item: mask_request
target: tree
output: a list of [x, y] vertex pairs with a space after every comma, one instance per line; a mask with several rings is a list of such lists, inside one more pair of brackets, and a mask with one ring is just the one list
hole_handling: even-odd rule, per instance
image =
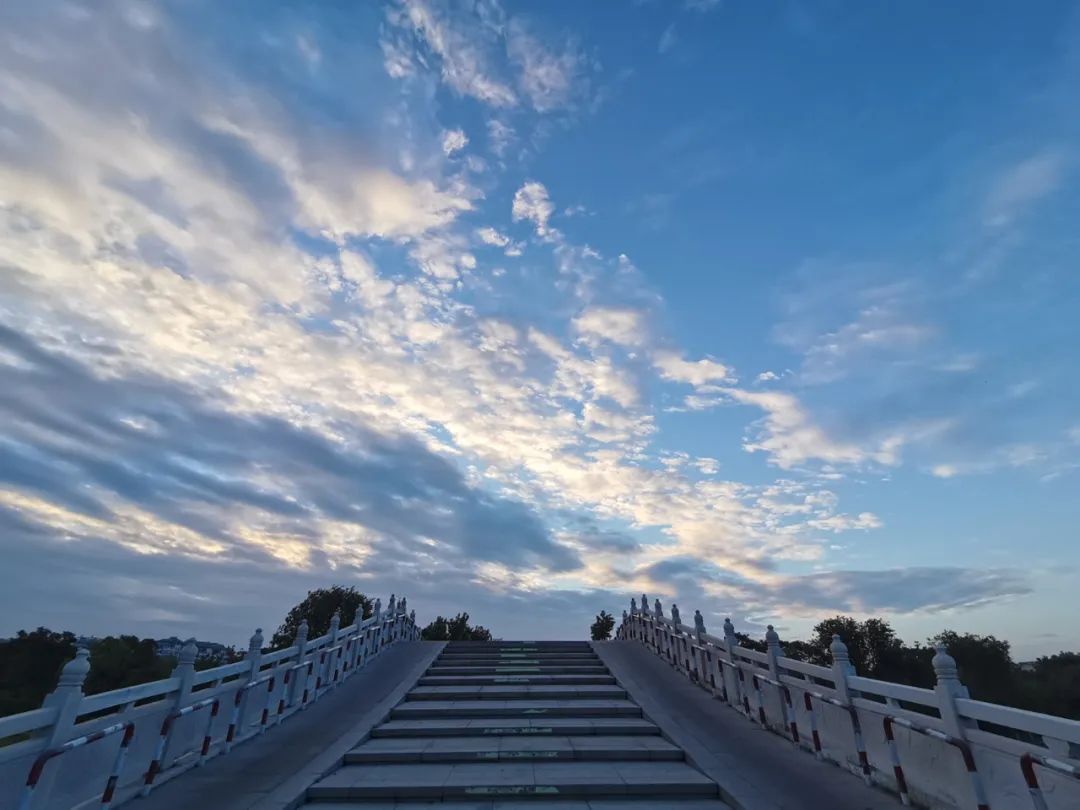
[[358, 612], [361, 620], [369, 618], [373, 611], [373, 601], [352, 587], [335, 585], [328, 588], [310, 590], [304, 600], [291, 609], [271, 640], [271, 648], [280, 649], [292, 645], [301, 622], [307, 619], [309, 638], [316, 638], [329, 632], [331, 618], [338, 609], [341, 613], [341, 626], [349, 626], [356, 620]]
[[992, 637], [968, 633], [960, 634], [947, 629], [927, 642], [931, 646], [940, 644], [945, 646], [951, 656], [956, 660], [960, 678], [975, 699], [984, 701], [1002, 703], [1014, 702], [1017, 693], [1015, 668], [1011, 658], [1009, 642]]
[[838, 615], [817, 624], [813, 629], [811, 661], [818, 664], [829, 665], [832, 660], [830, 648], [833, 635], [838, 635], [847, 647], [850, 659], [858, 674], [874, 678], [883, 678], [893, 669], [899, 667], [903, 657], [903, 644], [887, 621], [874, 617], [861, 622], [853, 617]]
[[117, 637], [110, 636], [93, 642], [89, 645], [90, 659], [90, 671], [84, 684], [84, 692], [89, 695], [156, 680], [167, 678], [176, 662], [170, 657], [158, 657], [155, 641], [130, 635], [122, 635]]
[[0, 642], [0, 717], [39, 708], [44, 698], [56, 685], [59, 672], [64, 664], [75, 656], [77, 638], [70, 632], [59, 633], [40, 627], [33, 631], [20, 630], [14, 638]]
[[492, 635], [490, 631], [479, 625], [473, 627], [469, 625], [469, 613], [460, 613], [452, 619], [448, 619], [440, 615], [421, 631], [422, 640], [443, 641], [492, 641]]
[[610, 640], [615, 623], [615, 620], [613, 616], [602, 610], [597, 616], [590, 629], [592, 641]]

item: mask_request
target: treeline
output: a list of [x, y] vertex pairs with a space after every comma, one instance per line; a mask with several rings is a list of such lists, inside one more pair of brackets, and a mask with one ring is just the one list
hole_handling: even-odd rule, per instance
[[[44, 627], [31, 631], [20, 631], [14, 638], [0, 643], [0, 717], [38, 708], [47, 694], [55, 688], [60, 668], [75, 656], [77, 637], [71, 632], [54, 632]], [[158, 656], [156, 641], [129, 635], [121, 635], [92, 640], [88, 646], [91, 667], [83, 687], [84, 693], [90, 695], [169, 677], [177, 662], [174, 656]], [[233, 648], [226, 648], [219, 656], [196, 659], [195, 668], [199, 670], [238, 660], [239, 655]]]
[[[77, 638], [72, 632], [57, 632], [41, 627], [32, 631], [21, 631], [13, 638], [0, 642], [0, 717], [38, 708], [46, 696], [55, 688], [60, 670], [76, 653]], [[156, 640], [121, 635], [92, 640], [88, 645], [90, 670], [84, 685], [84, 693], [90, 695], [169, 677], [178, 662], [172, 655], [158, 656]], [[267, 645], [268, 649], [281, 649], [292, 645], [302, 622], [307, 621], [309, 640], [328, 633], [334, 613], [340, 613], [340, 626], [346, 627], [373, 614], [374, 601], [354, 588], [335, 586], [310, 591], [302, 601], [290, 609]], [[469, 613], [460, 613], [452, 618], [438, 617], [422, 630], [422, 639], [449, 641], [469, 640], [484, 641], [493, 639], [491, 632], [484, 627], [470, 625]], [[243, 654], [228, 646], [219, 656], [196, 658], [195, 669], [200, 670], [239, 660]]]
[[[1038, 658], [1029, 668], [1022, 668], [1012, 659], [1009, 642], [994, 637], [946, 630], [922, 643], [906, 644], [885, 619], [873, 618], [862, 621], [846, 616], [836, 616], [816, 624], [809, 640], [781, 640], [786, 657], [826, 666], [831, 664], [830, 644], [834, 633], [844, 640], [857, 673], [862, 676], [932, 689], [935, 682], [932, 660], [936, 645], [943, 644], [957, 663], [960, 677], [974, 699], [1080, 720], [1080, 653], [1066, 652]], [[764, 652], [766, 642], [737, 633], [741, 645]]]

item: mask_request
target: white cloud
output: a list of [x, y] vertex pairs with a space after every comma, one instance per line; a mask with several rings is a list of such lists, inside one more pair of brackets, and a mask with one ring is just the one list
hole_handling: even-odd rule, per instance
[[758, 407], [765, 411], [759, 435], [744, 442], [744, 448], [749, 452], [766, 452], [771, 462], [783, 469], [789, 469], [808, 461], [814, 460], [832, 464], [857, 465], [869, 462], [891, 465], [898, 463], [897, 453], [904, 440], [898, 436], [890, 436], [867, 447], [831, 438], [821, 426], [815, 425], [795, 396], [781, 392], [754, 392], [729, 387], [723, 392], [737, 402]]
[[672, 23], [665, 28], [658, 43], [657, 49], [660, 54], [665, 54], [674, 47], [678, 39], [675, 23]]
[[1057, 190], [1063, 181], [1068, 164], [1064, 153], [1056, 149], [1047, 149], [1023, 160], [1003, 172], [995, 181], [988, 193], [984, 205], [984, 223], [990, 227], [999, 228], [1010, 224], [1030, 206]]
[[457, 129], [444, 131], [442, 139], [442, 148], [445, 155], [449, 156], [458, 151], [463, 150], [470, 141], [462, 129]]
[[758, 374], [755, 380], [759, 383], [763, 383], [778, 380], [779, 376], [775, 372], [768, 370]]
[[477, 237], [485, 244], [500, 247], [505, 247], [510, 244], [510, 238], [491, 227], [483, 227], [476, 231]]
[[527, 181], [517, 191], [514, 196], [512, 206], [512, 217], [513, 221], [529, 220], [533, 223], [538, 236], [545, 237], [550, 234], [548, 222], [554, 210], [554, 206], [549, 198], [546, 187], [541, 183], [534, 181]]
[[507, 124], [497, 119], [492, 119], [487, 122], [488, 136], [492, 151], [499, 157], [503, 157], [506, 153], [509, 147], [514, 141], [516, 137], [515, 130]]
[[733, 378], [732, 370], [722, 363], [706, 358], [695, 361], [684, 360], [679, 353], [670, 351], [657, 351], [653, 357], [653, 363], [663, 378], [670, 381], [690, 384], [696, 386], [701, 386], [711, 383], [731, 382]]
[[[517, 96], [511, 87], [496, 76], [497, 71], [492, 53], [493, 33], [470, 20], [463, 20], [441, 8], [437, 9], [422, 0], [401, 0], [398, 6], [388, 11], [388, 21], [399, 28], [410, 31], [423, 43], [440, 65], [442, 80], [460, 95], [469, 96], [496, 107], [511, 107], [517, 104]], [[391, 47], [394, 59], [386, 55], [386, 44], [384, 50], [388, 72], [398, 77], [410, 75], [411, 71], [401, 69], [404, 61], [399, 55], [404, 47], [399, 43]]]
[[638, 346], [643, 344], [647, 336], [647, 328], [643, 312], [634, 309], [610, 307], [589, 307], [573, 320], [574, 329], [586, 338], [604, 340], [625, 346]]
[[511, 60], [519, 68], [519, 83], [523, 93], [528, 97], [536, 111], [542, 113], [566, 107], [584, 92], [585, 79], [583, 75], [584, 59], [572, 43], [566, 42], [560, 52], [554, 52], [525, 30], [521, 23], [511, 23], [507, 44], [507, 52]]

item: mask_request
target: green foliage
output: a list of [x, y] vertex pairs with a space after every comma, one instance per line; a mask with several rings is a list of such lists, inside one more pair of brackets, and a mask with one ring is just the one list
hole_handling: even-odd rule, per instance
[[459, 613], [455, 618], [449, 619], [439, 616], [421, 631], [422, 640], [441, 641], [492, 641], [492, 632], [478, 625], [472, 628], [468, 623], [469, 613]]
[[595, 641], [606, 640], [610, 640], [615, 624], [615, 620], [613, 616], [602, 610], [597, 616], [590, 628], [591, 635], [591, 639]]
[[352, 587], [335, 586], [309, 591], [305, 599], [290, 610], [285, 619], [272, 638], [270, 645], [271, 649], [280, 649], [292, 645], [301, 622], [306, 619], [308, 623], [308, 638], [314, 638], [324, 635], [329, 631], [331, 619], [336, 610], [341, 610], [341, 627], [350, 626], [356, 619], [358, 611], [362, 620], [371, 617], [373, 609], [373, 601]]
[[76, 638], [71, 632], [57, 633], [42, 627], [30, 632], [21, 631], [12, 639], [0, 642], [0, 717], [38, 708], [47, 694], [54, 688], [61, 668], [69, 660], [74, 657], [76, 649]]
[[156, 643], [150, 639], [139, 639], [135, 636], [123, 635], [118, 637], [108, 637], [94, 641], [89, 647], [91, 668], [84, 685], [84, 693], [93, 694], [169, 677], [175, 662], [172, 658], [157, 656]]

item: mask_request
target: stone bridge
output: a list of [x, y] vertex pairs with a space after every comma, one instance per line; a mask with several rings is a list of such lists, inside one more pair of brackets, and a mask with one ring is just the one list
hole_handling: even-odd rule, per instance
[[0, 719], [0, 809], [32, 810], [126, 805], [147, 810], [281, 810], [344, 807], [406, 810], [446, 803], [465, 810], [578, 810], [608, 808], [871, 810], [900, 807], [1077, 810], [1080, 806], [1080, 723], [970, 700], [946, 651], [933, 659], [938, 683], [933, 691], [867, 679], [853, 672], [842, 639], [833, 639], [831, 668], [785, 658], [780, 640], [770, 627], [764, 654], [739, 646], [729, 621], [721, 638], [708, 634], [699, 612], [692, 627], [682, 625], [677, 608], [631, 604], [612, 642], [555, 641], [421, 642], [414, 615], [391, 597], [388, 609], [344, 629], [336, 616], [327, 635], [309, 640], [303, 624], [292, 647], [265, 654], [261, 631], [254, 634], [245, 660], [196, 673], [194, 644], [186, 645], [171, 678], [86, 698], [80, 689], [89, 667], [84, 650], [63, 669], [59, 684], [40, 709]]

